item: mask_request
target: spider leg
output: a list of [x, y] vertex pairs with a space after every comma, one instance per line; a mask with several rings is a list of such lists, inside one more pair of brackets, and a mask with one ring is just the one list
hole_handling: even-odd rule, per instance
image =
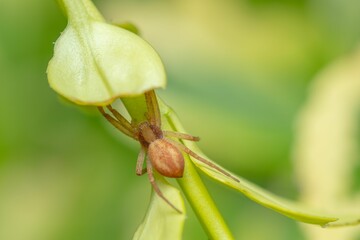
[[111, 110], [111, 112], [116, 119], [127, 129], [132, 132], [133, 130], [133, 128], [130, 122], [124, 117], [116, 110], [114, 108], [113, 109], [111, 105], [107, 105], [106, 107], [107, 107], [110, 112]]
[[215, 164], [204, 158], [200, 156], [182, 144], [177, 142], [170, 139], [165, 139], [165, 140], [179, 148], [181, 150], [203, 163], [218, 171], [224, 175], [236, 181], [236, 182], [240, 182], [240, 180], [230, 174]]
[[145, 150], [142, 146], [141, 148], [137, 159], [136, 168], [136, 173], [139, 177], [140, 176], [147, 172], [146, 168], [143, 168], [143, 167], [145, 156]]
[[148, 114], [147, 117], [149, 121], [151, 124], [161, 128], [161, 117], [158, 103], [156, 95], [153, 89], [152, 91], [145, 92], [145, 97], [148, 110]]
[[[104, 111], [103, 107], [98, 107], [98, 109], [103, 116], [115, 127], [123, 133], [132, 138], [136, 140], [136, 138], [133, 132], [132, 128], [129, 128], [127, 124], [127, 123], [129, 124], [125, 118], [126, 123], [121, 121], [117, 119], [116, 119]], [[129, 126], [131, 127], [131, 125]]]
[[186, 140], [195, 141], [199, 141], [200, 139], [199, 137], [193, 136], [188, 134], [176, 132], [170, 131], [163, 131], [164, 136], [168, 137], [172, 137]]
[[149, 159], [149, 158], [146, 159], [147, 169], [148, 177], [150, 182], [153, 187], [154, 190], [160, 198], [161, 198], [170, 206], [179, 213], [183, 213], [176, 207], [165, 197], [156, 183], [155, 179], [153, 175], [153, 171], [151, 163]]

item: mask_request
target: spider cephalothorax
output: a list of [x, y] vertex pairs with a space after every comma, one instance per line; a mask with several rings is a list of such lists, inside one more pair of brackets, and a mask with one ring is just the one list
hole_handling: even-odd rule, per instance
[[[137, 124], [132, 124], [127, 120], [118, 112], [109, 105], [106, 108], [114, 115], [112, 116], [106, 112], [101, 106], [99, 109], [103, 116], [113, 125], [125, 134], [140, 142], [141, 148], [137, 161], [136, 168], [136, 174], [141, 175], [147, 172], [150, 181], [156, 193], [172, 207], [177, 211], [180, 212], [171, 202], [167, 200], [160, 190], [155, 181], [153, 170], [154, 169], [163, 176], [173, 178], [181, 178], [183, 175], [185, 164], [182, 152], [184, 152], [215, 169], [225, 175], [237, 181], [240, 181], [211, 162], [201, 157], [182, 144], [167, 137], [171, 137], [186, 140], [195, 141], [199, 141], [199, 138], [187, 134], [170, 131], [165, 131], [161, 129], [161, 117], [156, 97], [154, 91], [150, 91], [145, 93], [147, 107], [148, 111], [146, 116], [147, 120]], [[146, 167], [144, 170], [143, 166], [146, 158]]]
[[163, 137], [163, 133], [159, 127], [155, 125], [150, 124], [148, 121], [143, 121], [145, 122], [142, 122], [138, 125], [136, 133], [136, 137], [137, 137], [142, 146], [147, 147], [154, 141], [158, 139], [162, 139]]

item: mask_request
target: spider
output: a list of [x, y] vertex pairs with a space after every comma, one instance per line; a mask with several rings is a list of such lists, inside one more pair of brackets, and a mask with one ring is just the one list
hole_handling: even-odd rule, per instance
[[[211, 162], [200, 156], [185, 146], [180, 143], [168, 138], [169, 137], [192, 141], [199, 141], [200, 138], [188, 134], [170, 131], [161, 130], [161, 116], [156, 96], [154, 91], [149, 91], [145, 93], [147, 109], [146, 118], [147, 120], [137, 124], [132, 124], [109, 104], [105, 107], [111, 112], [113, 116], [105, 112], [104, 107], [97, 107], [101, 113], [112, 125], [125, 134], [139, 142], [141, 146], [140, 152], [137, 159], [136, 168], [136, 174], [140, 176], [147, 173], [150, 182], [154, 190], [158, 195], [161, 198], [174, 209], [181, 214], [181, 211], [177, 208], [165, 197], [156, 183], [153, 173], [154, 169], [160, 174], [166, 177], [173, 178], [180, 178], [183, 176], [184, 168], [184, 158], [181, 152], [183, 152], [215, 169], [238, 182], [240, 181], [228, 173]], [[146, 160], [146, 168], [143, 168], [144, 162]]]

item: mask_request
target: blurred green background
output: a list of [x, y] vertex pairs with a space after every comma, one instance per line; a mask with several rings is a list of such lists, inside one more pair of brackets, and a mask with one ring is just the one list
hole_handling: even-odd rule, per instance
[[[168, 75], [168, 88], [157, 92], [178, 114], [189, 133], [201, 136], [200, 146], [206, 154], [226, 168], [282, 196], [296, 199], [300, 190], [295, 180], [292, 158], [292, 147], [295, 138], [294, 125], [298, 114], [308, 95], [308, 88], [316, 74], [337, 58], [351, 53], [360, 41], [360, 2], [356, 0], [186, 0], [179, 1], [151, 0], [100, 0], [95, 3], [108, 20], [114, 23], [131, 22], [138, 26], [143, 37], [153, 45], [163, 59]], [[46, 77], [47, 64], [52, 55], [53, 44], [66, 25], [66, 20], [54, 1], [37, 0], [27, 1], [0, 0], [0, 239], [13, 240], [95, 240], [130, 239], [145, 213], [150, 195], [150, 186], [146, 177], [136, 177], [135, 164], [139, 146], [113, 130], [95, 111], [74, 106], [61, 99], [49, 88]], [[203, 177], [205, 182], [237, 239], [306, 239], [302, 229], [297, 223], [250, 201], [234, 191], [225, 188]], [[185, 228], [184, 239], [206, 239], [206, 235], [189, 208], [189, 216]]]

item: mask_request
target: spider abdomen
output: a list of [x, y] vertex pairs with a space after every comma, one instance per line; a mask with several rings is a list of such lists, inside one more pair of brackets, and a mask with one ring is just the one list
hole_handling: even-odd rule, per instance
[[184, 159], [179, 149], [168, 142], [164, 139], [158, 139], [152, 142], [151, 142], [148, 148], [148, 156], [153, 166], [161, 175], [172, 178], [179, 178], [183, 176], [184, 166]]

